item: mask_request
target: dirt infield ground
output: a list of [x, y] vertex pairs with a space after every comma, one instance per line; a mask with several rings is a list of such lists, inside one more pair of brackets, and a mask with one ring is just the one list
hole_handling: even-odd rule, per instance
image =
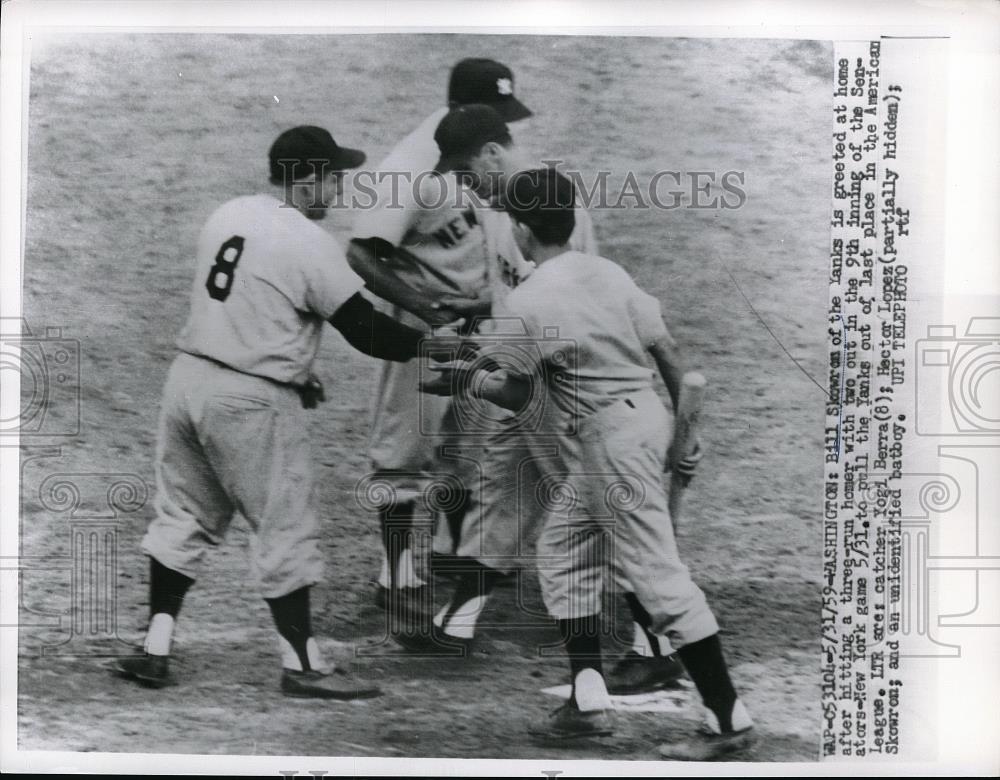
[[[644, 183], [657, 171], [745, 171], [746, 204], [740, 209], [608, 209], [593, 212], [600, 246], [662, 302], [670, 327], [712, 386], [702, 423], [709, 454], [689, 494], [680, 550], [719, 616], [735, 679], [761, 729], [755, 760], [813, 760], [818, 750], [819, 507], [824, 393], [805, 374], [824, 379], [828, 159], [825, 150], [831, 47], [816, 42], [761, 41], [458, 36], [204, 36], [161, 34], [82, 37], [36, 41], [30, 86], [27, 236], [23, 306], [30, 327], [56, 326], [81, 344], [81, 433], [54, 450], [26, 450], [22, 468], [22, 617], [19, 690], [19, 743], [23, 749], [183, 753], [656, 759], [655, 745], [692, 726], [694, 713], [622, 712], [619, 737], [573, 749], [537, 746], [524, 735], [525, 724], [559, 703], [538, 690], [565, 681], [561, 656], [538, 658], [537, 645], [555, 640], [530, 574], [523, 581], [521, 629], [502, 628], [519, 611], [513, 589], [499, 592], [473, 658], [444, 664], [408, 658], [379, 643], [382, 616], [370, 603], [366, 582], [376, 570], [379, 546], [374, 518], [359, 510], [352, 488], [366, 472], [365, 443], [376, 365], [328, 331], [318, 366], [331, 399], [314, 414], [329, 575], [315, 594], [316, 626], [339, 659], [368, 647], [356, 667], [385, 685], [383, 698], [348, 704], [292, 702], [277, 695], [277, 658], [265, 604], [257, 597], [247, 565], [245, 525], [238, 523], [189, 597], [176, 636], [178, 687], [152, 693], [112, 678], [101, 664], [124, 644], [72, 628], [75, 573], [68, 514], [39, 493], [50, 474], [135, 475], [152, 488], [152, 459], [159, 394], [186, 311], [194, 238], [212, 208], [233, 196], [265, 189], [265, 153], [277, 132], [297, 123], [325, 124], [341, 142], [366, 149], [374, 162], [443, 100], [447, 69], [462, 56], [495, 56], [514, 67], [519, 95], [538, 115], [513, 129], [520, 144], [583, 171], [607, 168], [613, 190], [630, 169]], [[118, 637], [140, 643], [147, 610], [146, 569], [137, 546], [153, 504], [138, 494], [132, 513], [119, 513], [108, 593], [115, 598]], [[96, 507], [113, 477], [97, 475], [84, 486]], [[343, 236], [352, 216], [341, 210], [326, 225]], [[88, 504], [76, 516], [109, 514]]]

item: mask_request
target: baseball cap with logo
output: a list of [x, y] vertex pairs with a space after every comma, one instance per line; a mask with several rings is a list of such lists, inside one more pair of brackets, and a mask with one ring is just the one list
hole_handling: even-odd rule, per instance
[[451, 109], [440, 121], [434, 135], [434, 139], [440, 149], [440, 159], [435, 167], [436, 171], [442, 173], [453, 170], [465, 163], [469, 157], [479, 151], [484, 144], [494, 141], [506, 144], [512, 140], [507, 125], [494, 107], [482, 104], [471, 104]]
[[450, 107], [472, 104], [485, 104], [493, 106], [505, 121], [511, 122], [530, 117], [533, 113], [514, 96], [514, 79], [511, 69], [495, 60], [480, 58], [470, 58], [459, 61], [452, 70], [449, 83], [448, 102]]
[[362, 150], [338, 146], [328, 131], [320, 127], [312, 126], [298, 126], [283, 132], [272, 145], [269, 153], [270, 175], [272, 183], [281, 184], [285, 180], [286, 170], [295, 180], [310, 175], [315, 169], [314, 162], [326, 162], [326, 171], [344, 170], [357, 167], [364, 163], [366, 156]]

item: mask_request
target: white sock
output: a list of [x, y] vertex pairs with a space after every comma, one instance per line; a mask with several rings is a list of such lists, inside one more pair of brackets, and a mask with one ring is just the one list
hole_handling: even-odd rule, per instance
[[457, 638], [472, 639], [475, 634], [476, 623], [488, 600], [488, 596], [482, 595], [473, 598], [461, 605], [449, 619], [447, 625], [444, 625], [444, 619], [451, 605], [447, 605], [438, 612], [434, 619], [435, 625], [443, 629], [444, 633]]
[[[283, 668], [295, 671], [303, 671], [301, 662], [296, 652], [290, 643], [279, 633], [278, 638]], [[310, 637], [307, 641], [306, 646], [307, 656], [311, 669], [319, 671], [328, 671], [333, 667], [326, 667], [318, 646], [314, 638]]]
[[575, 698], [578, 709], [584, 711], [610, 709], [612, 705], [603, 676], [594, 669], [586, 668], [579, 672], [574, 680], [575, 688]]
[[157, 613], [150, 620], [144, 645], [145, 652], [151, 655], [166, 656], [170, 654], [171, 641], [175, 621], [172, 616], [166, 613]]
[[[427, 583], [416, 575], [412, 550], [406, 547], [401, 554], [397, 566], [397, 574], [396, 583], [397, 587], [421, 587]], [[387, 589], [391, 587], [389, 572], [389, 564], [383, 549], [381, 567], [378, 582], [380, 586]]]
[[658, 642], [661, 656], [666, 657], [672, 655], [674, 652], [671, 642], [667, 636], [657, 636], [656, 638]]
[[647, 657], [652, 657], [654, 654], [646, 634], [642, 627], [638, 623], [633, 622], [634, 635], [633, 636], [632, 651], [640, 656]]
[[435, 553], [448, 555], [453, 552], [452, 548], [453, 544], [447, 516], [446, 514], [440, 513], [436, 524], [432, 542], [432, 548]]
[[[633, 641], [631, 650], [638, 655], [644, 657], [653, 657], [657, 655], [653, 649], [646, 633], [638, 623], [633, 622]], [[656, 636], [655, 638], [658, 644], [659, 654], [664, 657], [671, 655], [674, 651], [668, 637], [664, 636]]]
[[381, 568], [377, 583], [382, 587], [387, 589], [391, 587], [388, 561], [384, 549], [382, 553]]
[[398, 587], [410, 587], [414, 588], [423, 586], [427, 583], [418, 577], [416, 573], [413, 558], [413, 551], [409, 548], [405, 548], [401, 554], [397, 566], [397, 574], [396, 583]]

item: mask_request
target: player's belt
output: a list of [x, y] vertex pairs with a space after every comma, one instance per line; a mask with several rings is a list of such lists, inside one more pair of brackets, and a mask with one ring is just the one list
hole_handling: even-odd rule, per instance
[[302, 384], [281, 381], [270, 377], [239, 370], [221, 361], [204, 355], [191, 353], [182, 350], [183, 354], [208, 362], [227, 370], [246, 376], [266, 381], [277, 386], [290, 389], [299, 395], [304, 408], [314, 408], [321, 401], [325, 399], [322, 383], [317, 377], [310, 375], [306, 382]]
[[213, 364], [224, 369], [255, 378], [264, 380], [277, 385], [290, 388], [297, 391], [301, 386], [294, 383], [282, 381], [266, 376], [243, 371], [221, 361], [204, 355], [187, 352], [182, 350], [185, 354]]

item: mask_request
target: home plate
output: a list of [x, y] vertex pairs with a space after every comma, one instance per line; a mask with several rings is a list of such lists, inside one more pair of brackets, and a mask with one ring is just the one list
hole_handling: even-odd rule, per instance
[[[696, 699], [690, 683], [685, 680], [681, 680], [676, 683], [683, 687], [666, 689], [654, 692], [630, 695], [611, 695], [610, 699], [616, 711], [657, 712], [678, 712], [689, 710], [694, 704]], [[542, 689], [542, 693], [554, 696], [563, 699], [568, 699], [571, 692], [571, 686], [567, 684]]]

